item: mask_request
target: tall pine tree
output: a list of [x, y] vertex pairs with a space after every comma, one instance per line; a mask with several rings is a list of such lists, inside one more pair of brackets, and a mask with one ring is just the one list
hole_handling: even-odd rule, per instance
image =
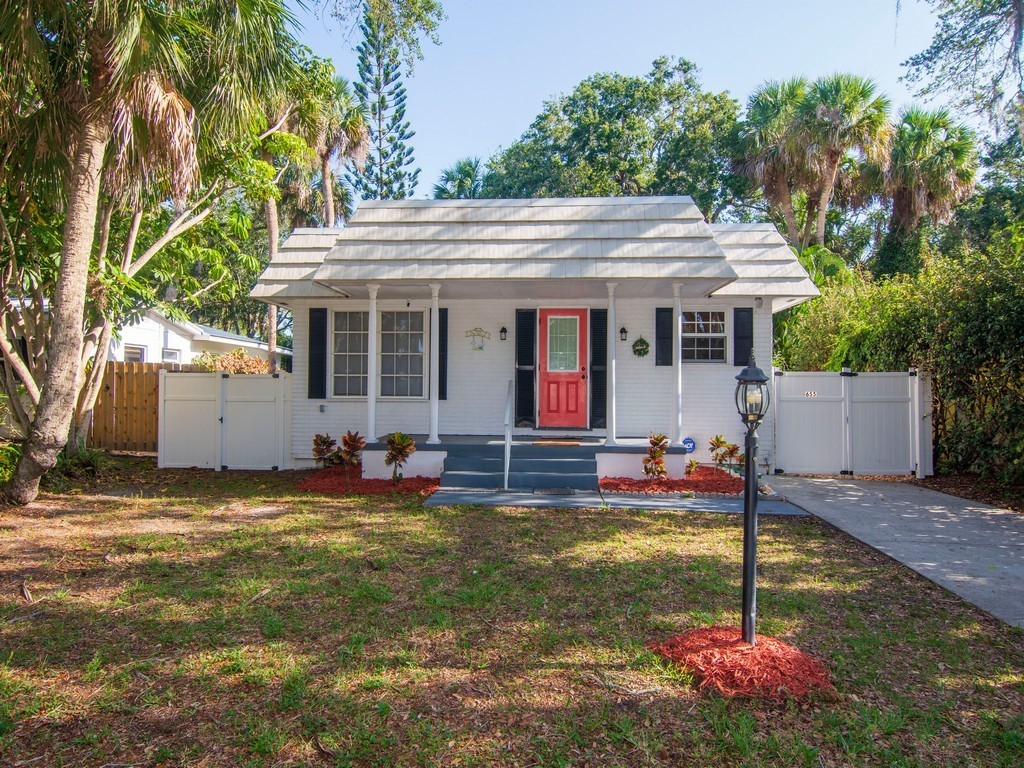
[[399, 51], [394, 39], [387, 33], [379, 17], [372, 12], [370, 3], [365, 3], [363, 20], [360, 26], [363, 39], [357, 47], [359, 80], [354, 85], [354, 90], [364, 106], [370, 137], [370, 147], [363, 173], [348, 173], [348, 181], [363, 199], [403, 199], [413, 196], [421, 169], [409, 167], [414, 164], [413, 149], [407, 142], [416, 134], [405, 119], [406, 93], [401, 77]]

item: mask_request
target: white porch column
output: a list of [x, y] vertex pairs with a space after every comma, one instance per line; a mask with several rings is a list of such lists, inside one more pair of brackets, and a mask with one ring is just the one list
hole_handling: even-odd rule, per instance
[[607, 332], [606, 389], [607, 393], [606, 416], [606, 445], [616, 445], [616, 355], [617, 329], [615, 295], [616, 283], [607, 283], [608, 297], [607, 320]]
[[675, 430], [674, 441], [677, 445], [681, 444], [684, 438], [683, 413], [683, 373], [681, 348], [682, 326], [682, 306], [681, 293], [682, 283], [673, 283], [674, 306], [672, 352], [675, 369]]
[[377, 369], [378, 351], [378, 330], [377, 297], [379, 285], [375, 284], [367, 284], [369, 298], [368, 317], [368, 350], [367, 373], [367, 442], [376, 442], [376, 407], [378, 383]]
[[439, 425], [439, 349], [440, 345], [439, 300], [440, 283], [430, 283], [431, 296], [430, 345], [430, 416], [428, 444], [440, 444], [438, 431]]

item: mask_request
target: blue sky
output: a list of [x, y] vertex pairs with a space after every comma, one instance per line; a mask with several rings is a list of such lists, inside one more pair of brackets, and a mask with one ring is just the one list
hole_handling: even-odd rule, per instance
[[[904, 59], [928, 47], [935, 19], [922, 0], [904, 0], [898, 19], [895, 0], [783, 0], [721, 0], [717, 2], [673, 0], [444, 0], [448, 18], [440, 28], [441, 46], [424, 43], [424, 56], [406, 82], [409, 94], [407, 116], [417, 134], [412, 142], [421, 174], [416, 197], [428, 197], [441, 170], [467, 154], [485, 158], [522, 135], [548, 98], [571, 90], [579, 81], [601, 70], [641, 75], [659, 55], [683, 56], [698, 64], [706, 89], [728, 92], [742, 103], [760, 82], [801, 74], [811, 77], [835, 71], [849, 71], [872, 77], [890, 95], [896, 108], [913, 101], [911, 90], [899, 80]], [[340, 74], [356, 79], [355, 35], [328, 15], [320, 16], [315, 9], [325, 0], [306, 0], [313, 10], [304, 11], [290, 0], [304, 28], [300, 38], [319, 55], [332, 58]]]

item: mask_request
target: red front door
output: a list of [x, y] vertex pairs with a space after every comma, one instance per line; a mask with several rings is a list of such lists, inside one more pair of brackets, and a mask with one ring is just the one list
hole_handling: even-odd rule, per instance
[[539, 402], [538, 427], [588, 428], [588, 309], [541, 309], [539, 313]]

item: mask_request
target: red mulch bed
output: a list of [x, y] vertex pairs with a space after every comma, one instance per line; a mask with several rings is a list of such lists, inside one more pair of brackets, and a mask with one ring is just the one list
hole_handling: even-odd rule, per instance
[[439, 488], [439, 478], [431, 478], [420, 476], [404, 477], [397, 486], [389, 479], [370, 479], [361, 477], [361, 468], [351, 470], [351, 479], [347, 479], [343, 467], [328, 467], [317, 472], [303, 480], [298, 486], [298, 490], [323, 494], [347, 496], [401, 494], [418, 494], [425, 497], [429, 496]]
[[692, 671], [698, 679], [700, 690], [714, 689], [726, 697], [742, 697], [778, 700], [789, 698], [801, 699], [817, 692], [829, 693], [834, 690], [825, 667], [817, 660], [791, 645], [767, 636], [756, 634], [756, 645], [751, 646], [743, 642], [740, 630], [734, 627], [711, 626], [692, 630], [659, 643], [650, 643], [646, 646], [652, 651]]
[[636, 493], [694, 492], [703, 493], [743, 494], [744, 484], [742, 479], [716, 467], [700, 466], [695, 470], [687, 473], [684, 479], [663, 478], [656, 480], [639, 480], [621, 477], [605, 477], [600, 479], [600, 486], [602, 490]]

